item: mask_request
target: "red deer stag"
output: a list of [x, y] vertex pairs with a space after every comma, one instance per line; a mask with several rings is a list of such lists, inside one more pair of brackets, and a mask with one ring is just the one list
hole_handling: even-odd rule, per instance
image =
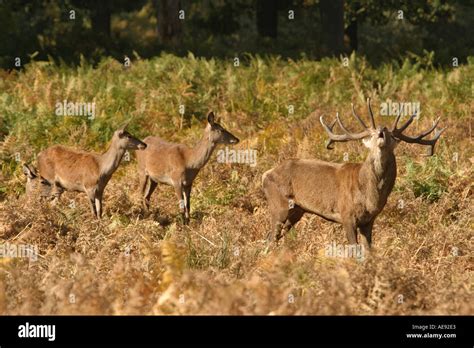
[[[403, 133], [416, 117], [416, 113], [412, 116], [398, 129], [400, 114], [395, 120], [391, 130], [384, 127], [376, 126], [369, 99], [366, 99], [371, 123], [370, 127], [357, 115], [352, 104], [353, 115], [365, 129], [359, 133], [352, 133], [346, 128], [336, 113], [336, 120], [328, 126], [321, 115], [320, 122], [330, 138], [326, 149], [332, 149], [332, 143], [363, 139], [363, 144], [368, 148], [369, 153], [364, 162], [341, 164], [309, 159], [291, 159], [264, 173], [262, 177], [263, 190], [269, 205], [273, 230], [269, 234], [269, 241], [273, 240], [277, 242], [290, 228], [300, 220], [304, 213], [312, 213], [330, 221], [342, 224], [350, 244], [357, 244], [357, 229], [359, 229], [362, 239], [362, 244], [368, 251], [372, 241], [372, 230], [375, 219], [384, 207], [395, 183], [397, 169], [394, 149], [400, 141], [430, 146], [429, 155], [433, 155], [435, 145], [444, 129], [437, 130], [439, 118], [430, 129], [415, 137], [408, 136]], [[333, 128], [336, 121], [344, 134], [333, 134]], [[432, 139], [428, 140], [423, 138], [436, 130]]]

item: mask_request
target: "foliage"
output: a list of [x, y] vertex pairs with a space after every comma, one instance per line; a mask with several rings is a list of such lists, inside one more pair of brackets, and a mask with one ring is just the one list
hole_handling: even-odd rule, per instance
[[[375, 67], [356, 55], [351, 55], [348, 67], [336, 59], [294, 61], [276, 57], [249, 56], [236, 68], [231, 60], [164, 55], [148, 60], [136, 58], [128, 69], [112, 58], [103, 58], [95, 68], [84, 60], [77, 68], [45, 61], [32, 62], [22, 71], [0, 72], [0, 243], [37, 245], [40, 256], [36, 262], [14, 257], [0, 259], [0, 314], [427, 314], [473, 314], [472, 293], [469, 278], [473, 199], [472, 176], [473, 151], [469, 130], [473, 106], [474, 59], [456, 69], [441, 69], [408, 59]], [[366, 115], [365, 98], [371, 95], [378, 123], [390, 125], [394, 117], [380, 116], [377, 107], [383, 101], [420, 102], [422, 112], [412, 132], [428, 127], [437, 115], [442, 116], [440, 124], [448, 127], [436, 148], [436, 158], [422, 158], [425, 149], [418, 145], [401, 144], [397, 150], [398, 175], [396, 187], [374, 226], [374, 253], [364, 262], [325, 256], [325, 247], [333, 242], [343, 245], [346, 241], [342, 229], [315, 216], [305, 216], [280, 246], [266, 254], [263, 241], [270, 228], [266, 204], [261, 191], [261, 174], [285, 158], [298, 157], [315, 158], [342, 163], [346, 152], [350, 161], [361, 161], [366, 153], [358, 142], [338, 144], [332, 152], [323, 148], [326, 138], [317, 118], [322, 114], [333, 117], [338, 110], [353, 130], [358, 126], [350, 117], [352, 101], [360, 114]], [[100, 224], [91, 218], [86, 196], [67, 192], [58, 206], [28, 201], [24, 194], [25, 180], [15, 156], [19, 154], [22, 161], [34, 162], [35, 153], [54, 143], [103, 152], [114, 129], [131, 117], [130, 132], [142, 138], [150, 134], [192, 145], [201, 137], [206, 113], [212, 108], [225, 126], [242, 140], [235, 148], [258, 150], [257, 166], [217, 163], [214, 154], [193, 185], [191, 224], [184, 227], [177, 216], [177, 203], [172, 189], [161, 185], [152, 199], [152, 214], [145, 216], [140, 208], [135, 160], [122, 163], [105, 190], [105, 215]], [[63, 100], [96, 102], [96, 118], [55, 116], [55, 103]], [[178, 113], [181, 103], [186, 106], [184, 118]], [[294, 113], [289, 113], [288, 105], [294, 105]]]
[[[14, 58], [21, 58], [23, 67], [35, 54], [36, 59], [45, 60], [51, 57], [58, 63], [79, 64], [81, 55], [94, 64], [98, 63], [104, 55], [123, 60], [124, 56], [152, 57], [164, 51], [184, 56], [190, 51], [197, 56], [220, 58], [242, 56], [245, 52], [262, 55], [270, 54], [295, 59], [302, 57], [319, 58], [323, 56], [320, 39], [322, 32], [318, 1], [287, 0], [279, 2], [278, 23], [278, 38], [272, 39], [259, 37], [256, 28], [256, 2], [247, 0], [231, 1], [181, 1], [186, 14], [182, 34], [177, 44], [168, 44], [158, 41], [155, 0], [99, 2], [67, 0], [32, 2], [21, 0], [0, 1], [0, 22], [4, 24], [0, 36], [0, 67], [17, 69]], [[420, 56], [425, 51], [434, 53], [435, 65], [452, 64], [452, 58], [457, 57], [463, 63], [473, 52], [473, 37], [463, 34], [471, 29], [474, 8], [469, 1], [385, 1], [362, 0], [345, 2], [346, 26], [356, 18], [359, 23], [359, 55], [366, 55], [373, 64], [382, 64], [393, 59], [403, 60], [411, 52]], [[104, 11], [111, 13], [110, 35], [104, 36], [104, 28], [94, 28], [100, 22]], [[404, 20], [397, 20], [396, 15], [398, 10], [404, 11]], [[291, 20], [287, 17], [289, 9], [295, 12], [295, 18]], [[70, 11], [75, 11], [76, 19], [70, 20]], [[109, 20], [106, 15], [102, 21]]]

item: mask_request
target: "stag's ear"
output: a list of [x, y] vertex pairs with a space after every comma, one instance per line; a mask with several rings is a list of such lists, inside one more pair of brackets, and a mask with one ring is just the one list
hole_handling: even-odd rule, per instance
[[37, 175], [35, 170], [32, 166], [31, 169], [25, 162], [22, 167], [23, 172], [28, 178], [33, 179], [37, 177]]
[[207, 120], [208, 118], [208, 122], [212, 127], [214, 124], [214, 113], [211, 111], [208, 115]]

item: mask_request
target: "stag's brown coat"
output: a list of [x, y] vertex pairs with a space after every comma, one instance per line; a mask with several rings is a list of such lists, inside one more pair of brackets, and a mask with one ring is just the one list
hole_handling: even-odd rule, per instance
[[[335, 122], [330, 126], [326, 125], [321, 117], [321, 122], [330, 137], [328, 148], [335, 142], [362, 139], [364, 144], [370, 151], [364, 163], [335, 164], [318, 160], [294, 159], [285, 161], [275, 168], [264, 173], [262, 177], [262, 186], [269, 205], [273, 228], [269, 235], [269, 240], [275, 239], [277, 241], [306, 213], [312, 213], [333, 222], [342, 224], [350, 244], [357, 244], [357, 229], [359, 229], [364, 247], [370, 248], [374, 221], [385, 205], [395, 183], [397, 169], [394, 150], [400, 140], [431, 146], [429, 154], [433, 155], [433, 148], [443, 130], [437, 131], [432, 140], [421, 139], [436, 129], [437, 122], [427, 131], [414, 139], [401, 133], [413, 122], [414, 114], [402, 127], [397, 128], [400, 115], [395, 121], [392, 130], [382, 127], [376, 127], [368, 99], [371, 127], [367, 127], [353, 109], [354, 115], [365, 129], [362, 133], [351, 134], [342, 123], [337, 113]], [[336, 121], [345, 134], [335, 135], [332, 131]]]

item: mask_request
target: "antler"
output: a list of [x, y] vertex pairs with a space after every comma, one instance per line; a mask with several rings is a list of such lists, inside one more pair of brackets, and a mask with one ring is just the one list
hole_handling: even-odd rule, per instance
[[[326, 149], [333, 149], [332, 144], [336, 142], [344, 142], [352, 140], [358, 140], [370, 135], [371, 133], [371, 128], [375, 129], [376, 126], [373, 114], [370, 105], [370, 98], [368, 98], [367, 101], [368, 108], [371, 121], [371, 127], [372, 128], [367, 127], [363, 120], [356, 114], [353, 103], [352, 106], [352, 112], [354, 116], [364, 128], [364, 131], [357, 133], [351, 133], [344, 125], [339, 117], [339, 113], [336, 113], [336, 120], [330, 125], [325, 124], [322, 116], [320, 117], [320, 121], [323, 127], [328, 134], [330, 138], [326, 145]], [[345, 134], [338, 135], [333, 133], [333, 128], [336, 122], [337, 122]]]
[[[439, 118], [434, 122], [432, 127], [415, 137], [410, 137], [402, 133], [413, 121], [416, 117], [416, 112], [399, 128], [397, 128], [398, 123], [402, 113], [399, 113], [393, 124], [392, 131], [393, 136], [405, 142], [410, 143], [415, 143], [423, 145], [429, 145], [430, 147], [427, 156], [432, 156], [434, 153], [434, 147], [441, 134], [445, 131], [446, 127], [442, 129], [438, 129], [436, 128], [439, 122], [440, 118]], [[428, 140], [423, 138], [432, 133], [434, 130], [435, 132], [433, 138]]]

